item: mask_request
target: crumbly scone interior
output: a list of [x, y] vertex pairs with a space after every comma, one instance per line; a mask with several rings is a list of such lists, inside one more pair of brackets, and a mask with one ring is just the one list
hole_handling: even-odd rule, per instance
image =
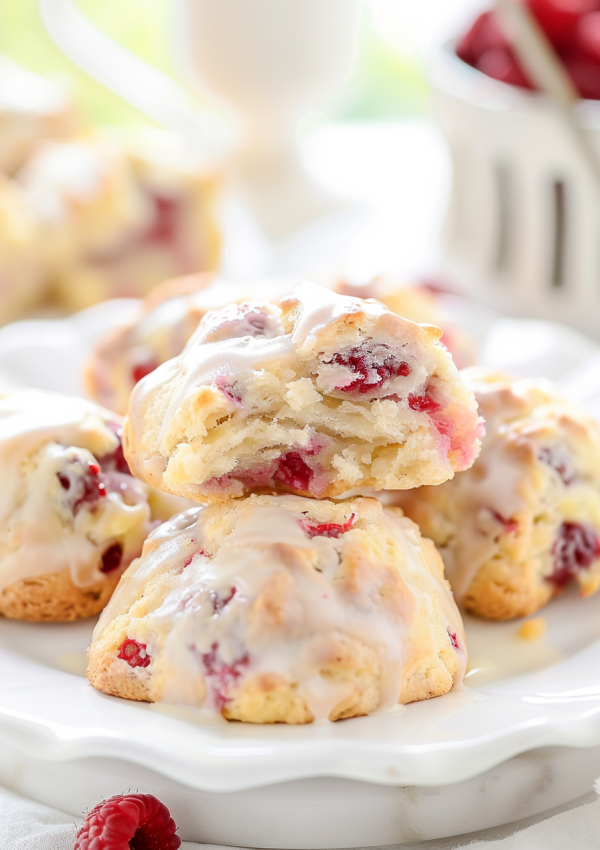
[[315, 719], [338, 719], [442, 694], [464, 675], [466, 652], [461, 619], [443, 576], [442, 562], [430, 541], [422, 539], [416, 526], [394, 509], [385, 509], [374, 499], [356, 499], [337, 503], [290, 497], [253, 496], [248, 499], [191, 510], [154, 532], [145, 545], [143, 556], [128, 569], [96, 628], [89, 654], [88, 678], [96, 688], [121, 696], [205, 707], [226, 717], [251, 722], [305, 723]]
[[394, 315], [378, 304], [334, 295], [314, 285], [305, 284], [279, 306], [254, 301], [207, 315], [181, 356], [156, 370], [135, 387], [124, 441], [128, 460], [138, 476], [171, 492], [200, 500], [222, 500], [262, 489], [297, 492], [319, 498], [340, 495], [357, 486], [392, 490], [443, 482], [471, 464], [479, 447], [479, 427], [473, 395], [464, 387], [446, 349], [437, 342], [441, 332], [432, 326], [418, 325]]

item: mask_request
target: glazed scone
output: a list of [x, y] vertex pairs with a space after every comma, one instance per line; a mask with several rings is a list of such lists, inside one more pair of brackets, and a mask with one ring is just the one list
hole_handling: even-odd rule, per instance
[[[236, 284], [206, 273], [176, 278], [158, 286], [150, 292], [141, 306], [139, 317], [128, 325], [108, 332], [95, 347], [84, 369], [84, 381], [90, 397], [112, 410], [126, 414], [131, 393], [137, 381], [166, 361], [180, 354], [206, 312], [245, 300], [262, 300], [277, 301], [290, 294], [297, 282], [290, 278], [273, 278]], [[447, 320], [434, 294], [421, 286], [401, 286], [398, 282], [382, 277], [375, 278], [367, 284], [359, 286], [327, 276], [321, 283], [341, 294], [380, 300], [388, 309], [412, 321], [436, 324], [442, 327], [443, 333], [440, 341], [448, 348], [458, 369], [475, 361], [475, 343], [462, 331]]]
[[108, 136], [93, 134], [66, 142], [48, 142], [41, 146], [17, 176], [26, 193], [30, 208], [40, 228], [46, 249], [55, 296], [69, 309], [76, 310], [108, 298], [144, 296], [153, 286], [172, 276], [213, 268], [219, 257], [219, 239], [215, 208], [217, 184], [215, 174], [186, 160], [175, 141], [166, 134], [151, 135], [127, 144]]
[[466, 650], [461, 618], [443, 575], [443, 564], [431, 541], [422, 538], [416, 526], [396, 509], [384, 509], [376, 499], [359, 498], [336, 503], [293, 496], [253, 496], [248, 499], [189, 510], [156, 530], [145, 544], [142, 557], [128, 568], [96, 629], [88, 655], [88, 679], [95, 688], [120, 697], [202, 707], [231, 719], [255, 723], [306, 723], [320, 719], [338, 720], [444, 694], [464, 677]]
[[14, 174], [30, 157], [40, 140], [52, 138], [67, 138], [76, 132], [78, 121], [72, 100], [65, 89], [49, 78], [40, 76], [20, 66], [7, 57], [0, 55], [0, 171], [9, 175]]
[[395, 495], [395, 501], [439, 547], [446, 565], [446, 573], [457, 599], [469, 611], [490, 619], [505, 619], [529, 615], [543, 606], [570, 581], [575, 579], [584, 595], [594, 594], [600, 584], [600, 432], [597, 424], [583, 411], [565, 399], [551, 382], [540, 379], [515, 379], [481, 369], [471, 369], [463, 373], [466, 384], [474, 391], [485, 421], [486, 434], [480, 455], [471, 469], [438, 487], [425, 487]]
[[153, 514], [151, 489], [131, 477], [123, 457], [120, 440], [121, 418], [95, 404], [77, 398], [36, 390], [21, 390], [0, 398], [0, 614], [13, 618], [36, 621], [67, 621], [96, 614], [104, 607], [126, 566], [140, 554], [145, 538], [161, 519], [174, 513], [165, 508], [161, 498], [156, 500], [157, 509]]
[[29, 212], [20, 186], [4, 175], [0, 174], [0, 324], [7, 323], [20, 317], [42, 299], [46, 283], [46, 276], [43, 254], [39, 246], [39, 233]]
[[442, 331], [432, 326], [418, 325], [393, 314], [377, 302], [340, 296], [315, 284], [303, 283], [277, 305], [265, 302], [243, 302], [206, 314], [180, 357], [167, 362], [141, 380], [134, 389], [124, 429], [124, 449], [132, 471], [139, 479], [174, 494], [199, 501], [221, 501], [259, 491], [291, 492], [317, 498], [337, 496], [355, 488], [399, 489], [443, 482], [471, 465], [479, 449], [480, 422], [472, 392], [465, 388], [447, 350], [437, 342]]
[[139, 317], [128, 325], [110, 331], [97, 344], [84, 368], [84, 381], [88, 395], [99, 403], [122, 414], [127, 412], [130, 395], [136, 383], [160, 365], [180, 354], [206, 312], [221, 308], [230, 303], [256, 298], [271, 300], [290, 294], [297, 280], [275, 278], [234, 284], [208, 272], [172, 279], [153, 289], [141, 305]]

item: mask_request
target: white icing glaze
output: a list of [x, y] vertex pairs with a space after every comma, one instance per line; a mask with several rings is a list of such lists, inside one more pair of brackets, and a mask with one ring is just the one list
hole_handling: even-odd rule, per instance
[[[400, 569], [403, 600], [392, 609], [381, 602], [377, 566], [358, 589], [349, 587], [339, 575], [339, 551], [353, 536], [352, 528], [337, 539], [320, 536], [309, 538], [299, 526], [307, 500], [282, 496], [283, 506], [246, 502], [232, 532], [223, 541], [213, 557], [198, 553], [205, 548], [203, 508], [191, 510], [161, 527], [151, 538], [158, 546], [135, 563], [125, 575], [93, 633], [96, 640], [114, 619], [129, 612], [152, 577], [168, 588], [145, 620], [150, 641], [154, 629], [163, 636], [160, 653], [161, 700], [181, 704], [191, 703], [192, 682], [202, 675], [207, 656], [215, 650], [220, 664], [237, 665], [241, 678], [262, 673], [292, 677], [315, 719], [326, 719], [334, 707], [351, 692], [348, 685], [319, 675], [321, 667], [339, 641], [352, 640], [374, 651], [380, 668], [381, 708], [397, 705], [404, 677], [412, 658], [413, 625], [417, 618], [431, 620], [432, 597], [438, 600], [449, 631], [457, 635], [459, 668], [454, 681], [462, 680], [466, 663], [466, 647], [461, 617], [446, 583], [433, 573], [424, 556], [416, 527], [393, 511], [382, 513], [377, 519], [400, 546], [405, 567]], [[273, 631], [248, 613], [262, 593], [284, 585], [276, 603], [282, 605], [282, 628]], [[212, 701], [210, 675], [204, 670], [208, 690], [207, 705], [219, 709]], [[218, 611], [211, 602], [211, 596], [228, 602]], [[182, 570], [181, 563], [197, 553], [189, 566]], [[425, 588], [410, 580], [417, 575]], [[136, 635], [135, 618], [130, 627]]]
[[456, 558], [452, 551], [443, 552], [447, 574], [458, 600], [463, 598], [480, 568], [497, 551], [499, 534], [503, 531], [502, 520], [510, 522], [517, 513], [525, 507], [526, 501], [523, 488], [526, 471], [523, 466], [511, 452], [506, 452], [506, 442], [497, 433], [488, 440], [483, 456], [478, 459], [477, 475], [471, 474], [468, 482], [459, 482], [461, 503], [463, 510], [462, 521], [456, 531], [455, 543], [450, 549], [460, 549], [460, 556]]

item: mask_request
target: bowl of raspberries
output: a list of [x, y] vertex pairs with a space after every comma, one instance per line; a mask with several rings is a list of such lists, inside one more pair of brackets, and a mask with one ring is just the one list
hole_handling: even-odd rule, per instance
[[[582, 99], [600, 99], [600, 2], [596, 0], [523, 0], [556, 51]], [[460, 37], [456, 45], [456, 54], [462, 61], [486, 75], [507, 84], [531, 90], [536, 88], [519, 62], [493, 10], [488, 10], [479, 15], [465, 34]]]
[[[567, 322], [598, 339], [600, 331], [596, 317], [600, 309], [600, 255], [597, 250], [597, 234], [600, 228], [600, 187], [567, 126], [563, 113], [552, 97], [536, 88], [493, 7], [481, 13], [468, 28], [440, 50], [432, 69], [435, 114], [449, 144], [452, 157], [454, 180], [445, 232], [445, 272], [455, 282], [504, 312]], [[572, 115], [600, 162], [600, 0], [522, 0], [579, 94]]]

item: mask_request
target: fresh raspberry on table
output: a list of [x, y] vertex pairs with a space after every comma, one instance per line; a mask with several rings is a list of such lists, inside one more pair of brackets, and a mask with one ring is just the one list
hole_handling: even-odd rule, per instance
[[138, 794], [128, 794], [109, 798], [96, 805], [87, 815], [77, 835], [74, 850], [178, 850], [182, 841], [176, 833], [177, 828], [167, 807], [152, 795]]

